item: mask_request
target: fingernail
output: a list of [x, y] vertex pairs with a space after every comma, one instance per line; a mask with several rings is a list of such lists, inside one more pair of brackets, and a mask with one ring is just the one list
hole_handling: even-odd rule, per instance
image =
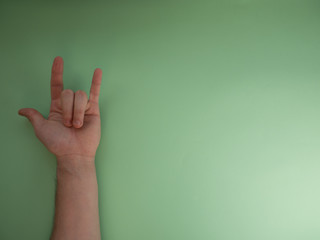
[[81, 126], [81, 122], [78, 120], [77, 119], [74, 123], [74, 125], [79, 126]]

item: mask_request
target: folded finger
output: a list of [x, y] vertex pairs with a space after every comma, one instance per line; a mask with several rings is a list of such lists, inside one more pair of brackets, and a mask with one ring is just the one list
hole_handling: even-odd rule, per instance
[[73, 119], [73, 126], [76, 128], [80, 128], [83, 124], [85, 111], [88, 109], [88, 99], [87, 95], [84, 91], [80, 90], [76, 91], [78, 92], [75, 92], [74, 100]]
[[69, 89], [66, 89], [62, 91], [61, 96], [61, 103], [63, 115], [64, 125], [68, 127], [71, 127], [72, 125], [73, 107], [74, 101], [74, 93], [73, 91]]

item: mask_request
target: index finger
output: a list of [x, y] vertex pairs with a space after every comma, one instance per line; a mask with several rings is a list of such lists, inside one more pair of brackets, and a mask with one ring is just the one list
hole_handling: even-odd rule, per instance
[[62, 90], [63, 90], [63, 61], [62, 57], [58, 56], [56, 57], [55, 58], [52, 66], [51, 77], [51, 100], [55, 100], [60, 98]]
[[96, 68], [92, 80], [92, 84], [91, 84], [89, 100], [90, 101], [98, 103], [99, 101], [100, 88], [101, 84], [102, 76], [102, 70], [100, 68]]

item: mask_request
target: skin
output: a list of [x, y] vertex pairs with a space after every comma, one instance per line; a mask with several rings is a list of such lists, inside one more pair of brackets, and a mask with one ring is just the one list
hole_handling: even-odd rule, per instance
[[101, 126], [99, 106], [99, 97], [102, 74], [101, 68], [96, 68], [93, 75], [89, 98], [85, 92], [81, 90], [74, 92], [69, 89], [63, 89], [63, 59], [59, 56], [54, 59], [51, 74], [51, 103], [49, 116], [46, 120], [36, 109], [30, 108], [23, 108], [18, 111], [19, 115], [26, 117], [31, 123], [38, 139], [45, 145], [48, 150], [56, 156], [57, 162], [57, 186], [55, 204], [55, 220], [51, 240], [76, 239], [101, 239], [98, 206], [98, 188], [96, 176], [95, 161], [96, 151], [99, 145], [101, 134]]

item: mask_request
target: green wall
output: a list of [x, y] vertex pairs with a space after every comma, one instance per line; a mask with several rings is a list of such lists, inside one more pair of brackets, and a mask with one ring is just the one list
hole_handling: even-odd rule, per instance
[[25, 107], [36, 108], [47, 118], [50, 104], [50, 75], [53, 58], [60, 55], [64, 60], [64, 78], [65, 88], [89, 90], [94, 69], [100, 67], [103, 72], [100, 101], [102, 125], [102, 138], [96, 157], [102, 240], [320, 240], [320, 103], [320, 0], [285, 1], [281, 0], [175, 1], [112, 0], [108, 1], [53, 1], [49, 2], [1, 1], [0, 8], [1, 119], [0, 202], [0, 240], [36, 240], [49, 239], [53, 224], [56, 162], [54, 157], [37, 139], [29, 122], [18, 114], [19, 109]]

